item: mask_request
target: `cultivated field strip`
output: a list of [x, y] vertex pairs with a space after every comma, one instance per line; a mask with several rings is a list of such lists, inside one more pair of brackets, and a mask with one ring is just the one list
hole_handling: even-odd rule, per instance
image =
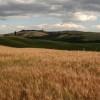
[[0, 46], [0, 100], [100, 100], [100, 52], [96, 52], [76, 51], [67, 51], [53, 50], [47, 49], [27, 48], [12, 48], [8, 47]]

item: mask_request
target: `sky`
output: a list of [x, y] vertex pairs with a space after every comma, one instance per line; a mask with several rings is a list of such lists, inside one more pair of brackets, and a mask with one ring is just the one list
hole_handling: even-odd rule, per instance
[[28, 30], [34, 29], [38, 30], [43, 29], [49, 31], [69, 30], [88, 31], [93, 31], [100, 32], [100, 0], [0, 0], [0, 34], [8, 33], [21, 30], [24, 29], [30, 29]]

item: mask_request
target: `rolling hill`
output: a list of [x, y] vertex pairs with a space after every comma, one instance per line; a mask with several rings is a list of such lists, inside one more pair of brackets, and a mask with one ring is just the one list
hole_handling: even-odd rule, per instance
[[93, 32], [89, 32], [75, 31], [62, 31], [48, 32], [41, 30], [22, 30], [14, 33], [8, 34], [3, 35], [6, 36], [15, 36], [16, 35], [17, 36], [31, 38], [41, 39], [52, 40], [57, 41], [72, 42], [100, 42], [100, 33]]
[[45, 48], [52, 49], [67, 50], [83, 50], [96, 51], [100, 51], [100, 43], [73, 43], [69, 42], [57, 41], [50, 40], [40, 39], [34, 39], [22, 37], [16, 36], [8, 36], [4, 37], [0, 37], [0, 45], [11, 46], [9, 47], [24, 48], [28, 48], [26, 47], [31, 48]]
[[89, 32], [73, 31], [66, 31], [50, 32], [46, 32], [42, 30], [21, 30], [21, 31], [9, 34], [6, 34], [0, 37], [0, 45], [2, 45], [14, 47], [27, 48], [25, 47], [40, 48], [55, 49], [66, 50], [81, 50], [96, 51], [100, 51], [100, 34], [98, 33]]

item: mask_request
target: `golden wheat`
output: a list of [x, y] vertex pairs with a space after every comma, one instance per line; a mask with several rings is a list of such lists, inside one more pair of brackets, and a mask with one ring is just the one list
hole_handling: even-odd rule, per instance
[[55, 50], [30, 48], [22, 49], [6, 47], [0, 46], [0, 100], [100, 100], [100, 54], [99, 52], [95, 52], [75, 51], [65, 51]]

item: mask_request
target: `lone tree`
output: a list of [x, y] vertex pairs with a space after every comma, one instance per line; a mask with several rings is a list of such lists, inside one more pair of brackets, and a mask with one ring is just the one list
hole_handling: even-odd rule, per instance
[[16, 30], [14, 33], [15, 37], [17, 34]]

